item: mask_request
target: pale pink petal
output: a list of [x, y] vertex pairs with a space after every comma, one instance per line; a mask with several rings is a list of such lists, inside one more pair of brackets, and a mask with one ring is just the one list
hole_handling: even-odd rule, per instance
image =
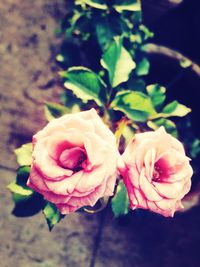
[[146, 177], [145, 174], [145, 169], [143, 168], [140, 174], [139, 180], [140, 188], [140, 189], [143, 193], [146, 199], [148, 199], [150, 201], [158, 201], [162, 199], [163, 197], [160, 195], [158, 193], [155, 189], [154, 185], [151, 183], [149, 181]]

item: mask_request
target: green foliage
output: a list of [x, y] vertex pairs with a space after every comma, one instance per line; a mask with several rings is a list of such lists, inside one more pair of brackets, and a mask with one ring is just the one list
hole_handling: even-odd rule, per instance
[[45, 217], [50, 231], [51, 231], [56, 224], [63, 218], [64, 218], [64, 214], [63, 216], [56, 207], [56, 206], [49, 202], [47, 202], [43, 210], [43, 213]]
[[175, 116], [182, 117], [186, 116], [190, 111], [191, 113], [191, 109], [181, 104], [177, 101], [174, 101], [165, 106], [163, 110], [162, 111], [163, 117]]
[[166, 94], [165, 96], [166, 91], [165, 87], [163, 87], [157, 84], [153, 84], [146, 87], [146, 89], [148, 94], [151, 98], [152, 103], [157, 110], [164, 102], [166, 98]]
[[44, 204], [43, 197], [34, 191], [26, 185], [30, 172], [30, 166], [23, 166], [18, 169], [17, 174], [16, 180], [9, 184], [8, 188], [12, 194], [13, 201], [15, 204], [13, 211], [13, 215], [20, 217], [32, 216], [42, 210]]
[[104, 0], [77, 0], [74, 2], [78, 5], [81, 5], [84, 9], [87, 4], [88, 6], [102, 10], [106, 10], [108, 8]]
[[145, 57], [143, 57], [138, 63], [136, 69], [136, 75], [139, 76], [147, 75], [149, 72], [150, 64], [147, 58]]
[[147, 121], [148, 117], [151, 115], [155, 114], [156, 112], [152, 104], [151, 100], [149, 96], [141, 92], [137, 92], [131, 91], [125, 90], [127, 91], [122, 91], [116, 94], [115, 98], [111, 104], [111, 105], [114, 110], [118, 110], [122, 112], [130, 119], [134, 121], [143, 122]]
[[112, 87], [113, 88], [117, 86], [122, 83], [127, 81], [131, 72], [135, 67], [136, 66], [134, 61], [132, 60], [131, 56], [127, 50], [123, 47], [121, 38], [116, 38], [114, 42], [110, 45], [107, 51], [103, 54], [102, 58], [101, 63], [104, 68], [108, 70], [109, 76], [109, 80]]
[[11, 182], [8, 186], [7, 188], [10, 190], [13, 195], [13, 199], [15, 203], [17, 203], [21, 201], [24, 201], [30, 198], [33, 194], [34, 193], [33, 190], [26, 186], [26, 185], [30, 171], [30, 167], [28, 166], [23, 166], [18, 169], [17, 174], [16, 181]]
[[140, 1], [136, 0], [115, 0], [116, 4], [114, 4], [114, 9], [115, 7], [116, 11], [122, 13], [120, 12], [127, 11], [141, 11], [141, 6]]
[[[45, 115], [48, 122], [65, 114], [95, 107], [106, 123], [110, 124], [110, 128], [116, 130], [115, 134], [119, 146], [119, 150], [123, 152], [126, 144], [132, 139], [135, 133], [151, 129], [155, 130], [162, 126], [175, 137], [179, 136], [177, 128], [171, 117], [184, 117], [192, 110], [176, 101], [166, 103], [167, 89], [158, 84], [146, 84], [145, 76], [149, 74], [150, 64], [148, 57], [145, 51], [145, 45], [153, 35], [146, 26], [142, 24], [141, 4], [139, 0], [75, 0], [72, 4], [72, 9], [63, 20], [58, 34], [64, 39], [56, 59], [59, 65], [63, 69], [60, 73], [65, 90], [62, 96], [63, 105], [50, 102], [45, 103]], [[17, 216], [30, 216], [42, 210], [47, 221], [50, 230], [64, 217], [54, 205], [44, 200], [42, 196], [26, 186], [29, 175], [32, 158], [32, 144], [28, 143], [15, 150], [16, 157], [20, 167], [15, 181], [7, 187], [12, 193], [15, 206], [13, 213]], [[113, 212], [116, 217], [127, 214], [129, 210], [129, 199], [124, 183], [120, 180], [111, 203]], [[190, 153], [192, 157], [196, 157], [200, 152], [200, 140], [191, 138], [187, 142], [191, 145]], [[192, 63], [186, 60], [179, 63], [185, 68], [190, 67]]]
[[128, 214], [129, 210], [129, 200], [126, 188], [123, 182], [124, 181], [120, 181], [117, 187], [117, 189], [115, 195], [112, 199], [112, 204], [111, 202], [112, 208], [112, 210], [115, 216], [115, 217], [119, 217], [119, 216]]
[[15, 152], [14, 150], [16, 157], [17, 161], [20, 166], [29, 165], [31, 165], [32, 159], [32, 143], [28, 143], [23, 145], [19, 148], [15, 149]]
[[15, 182], [13, 182], [8, 185], [8, 189], [13, 193], [13, 198], [15, 202], [23, 201], [28, 199], [29, 198], [30, 198], [33, 193], [33, 191], [31, 189], [24, 186], [19, 185]]
[[157, 130], [160, 126], [164, 126], [166, 130], [166, 131], [172, 135], [177, 138], [178, 136], [177, 127], [176, 129], [176, 124], [172, 121], [168, 119], [164, 118], [159, 118], [161, 119], [157, 119], [152, 121], [148, 121], [147, 123], [148, 127], [154, 130]]
[[106, 98], [105, 91], [105, 86], [106, 86], [99, 76], [95, 73], [89, 69], [82, 67], [73, 67], [64, 72], [61, 72], [61, 75], [64, 80], [64, 86], [68, 89], [72, 91], [78, 98], [81, 98], [84, 103], [86, 103], [90, 100], [94, 100], [95, 101], [97, 105], [102, 106]]
[[177, 116], [175, 117], [183, 117], [187, 115], [187, 114], [191, 112], [191, 109], [187, 107], [186, 106], [181, 104], [177, 101], [173, 101], [165, 106], [161, 112], [155, 115], [151, 116], [151, 119], [154, 119], [162, 117], [165, 118]]
[[196, 158], [200, 153], [200, 140], [196, 138], [195, 138], [192, 143], [191, 145], [191, 149], [190, 153], [192, 157], [192, 158]]
[[59, 117], [70, 112], [70, 110], [66, 107], [62, 105], [52, 102], [46, 102], [45, 105], [45, 116], [47, 120], [47, 121], [51, 121], [51, 120]]

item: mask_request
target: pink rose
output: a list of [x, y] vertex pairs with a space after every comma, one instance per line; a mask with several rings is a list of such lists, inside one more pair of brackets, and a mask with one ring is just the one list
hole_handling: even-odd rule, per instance
[[185, 194], [187, 194], [191, 186], [191, 177], [193, 173], [192, 169], [189, 163], [189, 159], [185, 154], [183, 146], [177, 139], [166, 133], [164, 127], [160, 127], [156, 132], [148, 132], [137, 134], [127, 147], [122, 157], [125, 164], [120, 167], [120, 172], [123, 177], [128, 193], [130, 200], [130, 207], [133, 209], [139, 208], [148, 209], [154, 212], [159, 213], [165, 216], [173, 216], [175, 211], [183, 208], [181, 201]]
[[118, 154], [115, 137], [111, 131], [106, 127], [94, 109], [74, 114], [65, 115], [57, 119], [52, 120], [45, 128], [37, 133], [33, 138], [33, 159], [30, 176], [27, 185], [43, 195], [45, 199], [55, 204], [62, 214], [68, 214], [84, 206], [94, 206], [98, 199], [104, 196], [111, 196], [113, 193], [117, 175], [117, 164]]

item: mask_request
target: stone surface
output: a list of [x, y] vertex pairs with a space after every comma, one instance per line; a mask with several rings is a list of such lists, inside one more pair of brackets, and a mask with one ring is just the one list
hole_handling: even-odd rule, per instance
[[18, 267], [53, 267], [57, 266], [64, 267], [89, 267], [98, 227], [98, 216], [77, 213], [64, 218], [53, 230], [50, 234], [43, 215], [40, 213], [32, 217], [16, 217], [11, 214], [13, 207], [11, 196], [6, 187], [15, 177], [15, 172], [9, 171], [4, 169], [0, 169], [0, 176], [1, 180], [0, 189], [0, 209], [1, 213], [0, 218], [0, 267], [9, 267], [13, 266]]
[[56, 80], [57, 77], [54, 57], [58, 48], [58, 42], [55, 37], [54, 33], [62, 14], [66, 12], [64, 1], [60, 0], [54, 1], [40, 1], [5, 0], [0, 2], [0, 64], [1, 68], [0, 75], [0, 119], [1, 123], [0, 128], [1, 135], [0, 150], [4, 152], [4, 156], [0, 158], [0, 165], [16, 167], [16, 163], [11, 155], [13, 148], [24, 142], [30, 141], [31, 137], [35, 131], [39, 129], [45, 122], [43, 114], [43, 101], [58, 100], [59, 87]]

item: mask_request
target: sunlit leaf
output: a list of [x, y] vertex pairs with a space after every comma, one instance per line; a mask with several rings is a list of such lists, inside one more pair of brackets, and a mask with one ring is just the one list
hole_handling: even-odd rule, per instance
[[65, 216], [61, 214], [54, 204], [53, 204], [49, 202], [48, 201], [43, 210], [43, 213], [45, 217], [50, 231], [51, 231], [54, 226]]
[[19, 148], [15, 149], [15, 152], [14, 150], [16, 157], [17, 161], [20, 166], [29, 165], [31, 165], [32, 161], [32, 143], [28, 143], [23, 145]]
[[122, 13], [120, 12], [127, 11], [140, 11], [141, 9], [141, 4], [139, 0], [115, 0], [114, 9], [115, 7], [116, 11]]
[[102, 60], [101, 58], [101, 63], [104, 68], [108, 70], [109, 78], [110, 83], [113, 88], [124, 82], [125, 82], [129, 79], [129, 75], [131, 72], [135, 67], [136, 66], [134, 61], [132, 60], [131, 56], [127, 50], [123, 47], [122, 42], [122, 38], [115, 38], [115, 41], [111, 44], [107, 50], [103, 55]]
[[187, 114], [191, 112], [191, 109], [187, 107], [186, 106], [181, 104], [177, 101], [174, 101], [165, 106], [163, 110], [155, 115], [151, 116], [151, 118], [149, 119], [163, 118], [174, 117], [172, 116], [183, 117], [187, 115]]
[[181, 104], [177, 101], [174, 101], [172, 102], [167, 105], [166, 105], [162, 111], [162, 113], [167, 114], [165, 115], [169, 114], [171, 116], [177, 116], [182, 117], [186, 115], [190, 112], [191, 112], [191, 109], [187, 107], [186, 106]]
[[13, 193], [14, 193], [27, 197], [31, 196], [33, 192], [33, 190], [27, 187], [27, 188], [24, 187], [17, 184], [15, 183], [17, 182], [13, 182], [8, 185], [8, 189]]

